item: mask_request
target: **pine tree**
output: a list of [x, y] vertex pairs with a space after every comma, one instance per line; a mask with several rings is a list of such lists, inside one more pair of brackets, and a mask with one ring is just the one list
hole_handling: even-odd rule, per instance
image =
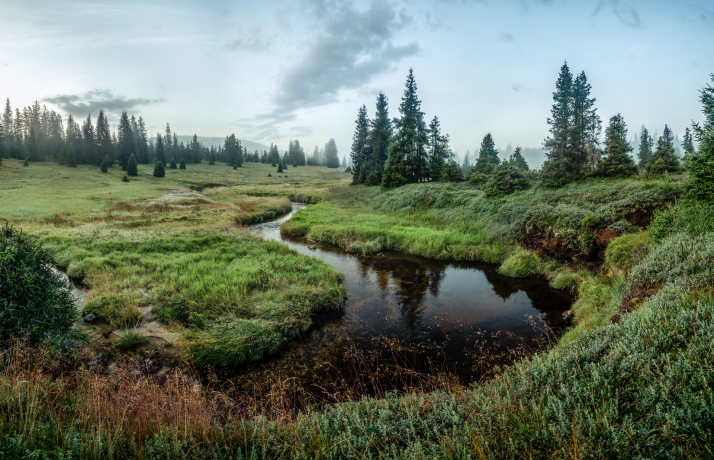
[[105, 156], [105, 157], [102, 162], [101, 161], [100, 168], [101, 172], [106, 173], [108, 172], [108, 168], [112, 166], [112, 160], [108, 157], [110, 156]]
[[26, 161], [39, 161], [39, 150], [37, 137], [34, 125], [31, 125], [28, 137], [26, 141]]
[[642, 126], [640, 136], [639, 142], [638, 161], [639, 159], [638, 166], [642, 169], [647, 169], [649, 168], [652, 156], [653, 140], [645, 126]]
[[677, 173], [680, 169], [680, 163], [678, 157], [676, 156], [673, 144], [673, 134], [666, 124], [663, 133], [659, 138], [657, 142], [657, 148], [651, 158], [651, 165], [649, 169], [650, 174], [655, 175], [659, 175], [666, 172], [671, 173]]
[[179, 169], [184, 170], [186, 169], [186, 164], [184, 160], [182, 159], [179, 166]]
[[137, 160], [133, 153], [131, 153], [127, 161], [126, 168], [127, 176], [138, 176]]
[[405, 86], [404, 94], [399, 109], [401, 118], [395, 121], [397, 131], [390, 145], [388, 156], [383, 175], [382, 186], [387, 187], [395, 187], [414, 182], [418, 182], [426, 177], [427, 170], [426, 157], [427, 131], [421, 110], [421, 103], [416, 94], [417, 88], [412, 69], [410, 69]]
[[528, 188], [528, 183], [523, 174], [522, 170], [518, 168], [510, 161], [504, 161], [496, 166], [484, 185], [483, 190], [486, 196], [490, 198], [507, 195]]
[[283, 170], [282, 163], [279, 163], [278, 166], [277, 173], [283, 173]]
[[170, 153], [173, 151], [172, 141], [173, 141], [172, 133], [170, 128], [170, 124], [168, 122], [166, 125], [165, 131], [164, 142], [166, 151]]
[[570, 161], [573, 155], [570, 136], [572, 132], [571, 123], [572, 119], [573, 77], [566, 61], [561, 68], [556, 84], [556, 89], [553, 95], [552, 117], [548, 119], [550, 136], [544, 142], [547, 158], [543, 165], [541, 174], [544, 185], [551, 187], [559, 187], [572, 180], [572, 168]]
[[109, 128], [108, 120], [104, 115], [103, 111], [100, 110], [99, 116], [97, 122], [95, 133], [97, 152], [98, 157], [101, 158], [108, 156], [113, 160], [115, 159], [114, 154], [114, 146]]
[[[377, 97], [375, 118], [371, 122], [370, 130], [366, 142], [367, 147], [369, 151], [365, 155], [367, 159], [365, 167], [365, 183], [372, 185], [378, 185], [382, 183], [382, 176], [388, 156], [388, 150], [392, 134], [392, 123], [389, 118], [388, 109], [388, 99], [381, 91]], [[355, 166], [353, 161], [353, 171]]]
[[591, 86], [588, 82], [585, 73], [581, 72], [575, 79], [573, 83], [572, 102], [572, 118], [569, 137], [571, 144], [571, 156], [568, 162], [572, 180], [578, 180], [596, 168], [601, 156], [598, 146], [601, 129], [601, 121], [594, 107], [595, 99], [590, 97]]
[[224, 143], [224, 155], [226, 158], [226, 162], [228, 166], [233, 166], [235, 169], [242, 166], [243, 160], [242, 148], [239, 139], [238, 141], [233, 133], [225, 138]]
[[685, 163], [689, 158], [695, 152], [694, 141], [693, 137], [692, 132], [689, 127], [685, 127], [685, 133], [684, 133], [682, 146], [684, 150], [684, 157]]
[[637, 167], [629, 154], [633, 149], [627, 140], [627, 128], [622, 115], [618, 113], [610, 119], [609, 124], [606, 130], [604, 157], [595, 173], [596, 175], [604, 177], [625, 177], [637, 175]]
[[216, 155], [214, 151], [212, 150], [209, 156], [209, 165], [215, 165], [216, 157]]
[[0, 125], [2, 132], [2, 146], [0, 146], [0, 159], [4, 156], [11, 156], [12, 148], [14, 143], [13, 122], [13, 115], [9, 99], [8, 97], [2, 117], [0, 119]]
[[[688, 162], [689, 176], [688, 192], [690, 196], [700, 200], [704, 200], [710, 203], [714, 202], [714, 87], [708, 85], [700, 91], [700, 98], [703, 108], [704, 120], [702, 124], [693, 124], [693, 132], [699, 143], [698, 151], [692, 154]], [[714, 74], [710, 74], [712, 81], [714, 81]]]
[[281, 160], [279, 152], [277, 147], [278, 146], [271, 143], [268, 158], [272, 167], [274, 167], [279, 163], [281, 163]]
[[153, 174], [154, 177], [161, 178], [165, 177], [165, 168], [163, 163], [159, 161], [160, 162], [157, 162], [154, 169]]
[[489, 133], [483, 138], [479, 152], [479, 156], [474, 167], [474, 171], [483, 174], [487, 175], [491, 174], [500, 161], [493, 139], [490, 133]]
[[68, 143], [65, 149], [65, 161], [67, 166], [70, 167], [77, 167], [77, 163], [74, 148], [72, 144]]
[[469, 152], [467, 151], [465, 155], [461, 166], [462, 172], [462, 174], [466, 176], [466, 175], [470, 174], [471, 170], [470, 160], [469, 156]]
[[150, 159], [148, 144], [148, 138], [147, 133], [144, 122], [142, 117], [140, 116], [138, 120], [138, 136], [136, 140], [137, 150], [137, 162], [141, 164], [150, 164], [151, 160]]
[[169, 169], [177, 169], [177, 165], [175, 159], [176, 158], [172, 158], [169, 164]]
[[513, 154], [510, 156], [509, 161], [518, 169], [522, 171], [529, 171], [529, 167], [525, 159], [522, 155], [522, 151], [521, 147], [517, 146]]
[[324, 149], [325, 153], [326, 164], [328, 168], [338, 168], [340, 165], [340, 161], [338, 155], [338, 150], [335, 141], [331, 138], [326, 144]]
[[305, 158], [305, 153], [298, 140], [289, 142], [288, 157], [289, 155], [288, 162], [294, 166], [304, 166], [306, 161]]
[[162, 165], [166, 163], [166, 157], [164, 144], [164, 140], [159, 132], [157, 133], [155, 151], [155, 163], [162, 163]]
[[453, 155], [449, 147], [449, 136], [441, 134], [440, 122], [435, 115], [429, 126], [428, 146], [429, 158], [428, 164], [431, 178], [432, 181], [438, 181], [442, 179], [442, 173], [448, 162]]
[[129, 157], [135, 153], [135, 142], [131, 125], [126, 110], [121, 113], [118, 129], [118, 161], [123, 171], [126, 170], [128, 163]]
[[369, 120], [366, 107], [364, 105], [358, 109], [358, 116], [355, 122], [356, 126], [350, 153], [353, 165], [352, 172], [354, 184], [361, 184], [365, 183], [366, 177], [366, 169], [369, 159], [364, 158], [367, 151], [371, 152], [371, 149], [365, 149], [366, 144], [369, 131]]
[[91, 119], [91, 115], [88, 115], [82, 126], [82, 135], [83, 155], [86, 162], [97, 165], [101, 165], [102, 158], [97, 158], [98, 154], [95, 136], [95, 131]]

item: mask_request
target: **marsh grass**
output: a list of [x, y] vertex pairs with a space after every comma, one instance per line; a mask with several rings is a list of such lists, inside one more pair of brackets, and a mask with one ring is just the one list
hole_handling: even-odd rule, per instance
[[134, 330], [128, 330], [120, 335], [116, 342], [119, 349], [124, 350], [130, 350], [146, 344], [149, 342], [149, 338], [145, 335], [138, 331]]

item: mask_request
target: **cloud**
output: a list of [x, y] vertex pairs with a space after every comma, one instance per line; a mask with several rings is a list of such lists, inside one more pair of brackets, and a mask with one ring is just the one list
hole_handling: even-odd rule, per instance
[[498, 41], [505, 43], [512, 43], [514, 42], [514, 38], [512, 34], [510, 33], [501, 33], [500, 32]]
[[131, 111], [141, 106], [162, 102], [164, 99], [128, 98], [124, 96], [114, 95], [110, 89], [97, 89], [86, 92], [82, 95], [61, 95], [46, 97], [41, 101], [56, 105], [61, 110], [68, 113], [82, 115], [86, 113], [96, 113], [101, 109], [107, 114], [119, 115], [122, 111]]
[[532, 88], [523, 86], [522, 84], [515, 82], [517, 83], [512, 83], [509, 89], [514, 92], [521, 92], [532, 91]]
[[323, 19], [324, 29], [308, 47], [303, 57], [298, 63], [284, 71], [279, 82], [279, 88], [273, 99], [278, 113], [290, 112], [298, 109], [318, 106], [334, 102], [340, 90], [360, 88], [379, 75], [393, 70], [393, 64], [407, 57], [417, 55], [420, 50], [418, 43], [414, 42], [404, 45], [396, 45], [392, 43], [395, 33], [403, 28], [411, 22], [411, 18], [398, 12], [389, 5], [378, 0], [373, 2], [367, 10], [355, 11], [350, 4], [339, 7], [328, 4], [323, 11], [337, 10]]
[[599, 0], [597, 5], [590, 17], [596, 16], [605, 6], [609, 4], [614, 14], [621, 23], [629, 27], [642, 29], [643, 27], [638, 11], [632, 6], [626, 5], [620, 0]]

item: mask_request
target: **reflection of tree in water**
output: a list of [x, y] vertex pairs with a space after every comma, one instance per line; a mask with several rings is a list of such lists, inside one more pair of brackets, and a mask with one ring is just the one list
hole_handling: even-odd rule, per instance
[[389, 278], [393, 279], [396, 285], [396, 296], [398, 300], [407, 330], [414, 332], [420, 325], [425, 308], [424, 299], [428, 290], [433, 296], [438, 296], [440, 285], [444, 275], [444, 271], [447, 265], [439, 262], [427, 263], [423, 260], [411, 260], [406, 257], [382, 257], [376, 256], [362, 259], [363, 267], [369, 266], [376, 274], [379, 288], [384, 292], [388, 286]]

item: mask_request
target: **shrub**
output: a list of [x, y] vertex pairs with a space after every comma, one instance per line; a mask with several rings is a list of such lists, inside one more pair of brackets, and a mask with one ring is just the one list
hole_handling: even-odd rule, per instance
[[161, 178], [165, 177], [165, 168], [163, 163], [161, 162], [157, 162], [155, 166], [154, 171], [153, 173], [154, 177]]
[[532, 252], [525, 250], [519, 250], [504, 261], [498, 270], [503, 274], [512, 277], [526, 277], [538, 274], [541, 261], [539, 256]]
[[62, 276], [52, 269], [52, 258], [44, 248], [23, 233], [6, 224], [0, 231], [0, 340], [4, 341], [13, 336], [26, 336], [31, 342], [36, 342], [47, 336], [63, 336], [69, 331], [76, 316], [76, 310], [69, 286]]
[[528, 183], [521, 171], [510, 162], [504, 161], [497, 166], [484, 185], [483, 190], [487, 197], [495, 197], [507, 195], [528, 188]]
[[605, 265], [616, 274], [621, 275], [629, 273], [631, 269], [642, 261], [647, 256], [649, 245], [649, 236], [647, 232], [641, 232], [622, 236], [612, 241], [608, 246], [605, 253]]
[[137, 331], [133, 330], [126, 332], [119, 337], [116, 344], [119, 349], [126, 350], [132, 349], [145, 344], [149, 341], [148, 337]]

